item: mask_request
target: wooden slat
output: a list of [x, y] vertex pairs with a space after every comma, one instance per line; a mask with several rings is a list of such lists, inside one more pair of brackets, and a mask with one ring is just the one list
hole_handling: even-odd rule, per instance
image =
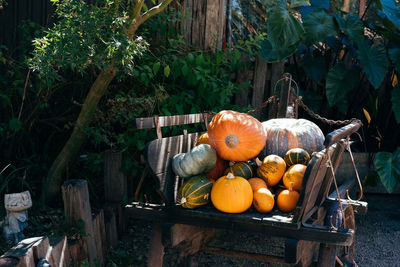
[[226, 14], [225, 10], [226, 2], [225, 0], [219, 0], [219, 27], [218, 25], [219, 30], [217, 34], [217, 47], [219, 48], [223, 48], [225, 40], [224, 41], [225, 37], [226, 21]]
[[361, 121], [357, 120], [356, 120], [351, 123], [332, 132], [327, 135], [325, 139], [324, 144], [326, 147], [333, 145], [335, 143], [339, 142], [340, 140], [345, 138], [358, 131], [358, 130], [362, 125]]
[[[160, 127], [191, 124], [197, 123], [204, 122], [203, 116], [203, 112], [198, 114], [179, 115], [171, 116], [162, 116], [158, 117], [159, 119]], [[144, 118], [137, 118], [135, 121], [133, 126], [137, 129], [149, 129], [154, 128], [156, 127], [154, 119], [154, 117], [148, 117]], [[208, 119], [211, 120], [213, 116], [211, 115], [213, 114], [208, 114]]]
[[148, 144], [146, 151], [146, 156], [147, 162], [152, 172], [156, 178], [158, 184], [156, 188], [166, 203], [174, 203], [176, 194], [181, 183], [181, 179], [173, 173], [171, 165], [172, 159], [174, 155], [188, 152], [194, 145], [201, 133], [192, 133], [192, 134], [163, 138], [154, 140]]
[[193, 0], [187, 0], [183, 1], [182, 14], [183, 12], [183, 18], [181, 22], [181, 27], [183, 35], [184, 41], [189, 44], [191, 43], [192, 23], [192, 14]]

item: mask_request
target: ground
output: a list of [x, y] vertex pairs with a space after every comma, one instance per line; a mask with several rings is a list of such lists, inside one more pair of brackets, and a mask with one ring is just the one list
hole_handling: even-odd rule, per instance
[[[369, 203], [369, 209], [367, 215], [363, 216], [356, 216], [356, 261], [360, 267], [400, 267], [400, 195], [372, 194], [367, 194], [364, 200]], [[151, 223], [140, 220], [130, 221], [130, 228], [128, 234], [120, 244], [119, 248], [115, 249], [110, 259], [114, 261], [117, 266], [146, 266], [146, 254], [148, 250], [151, 228]], [[264, 248], [270, 245], [272, 239], [262, 236], [250, 236], [240, 233], [234, 233], [227, 231], [222, 231], [217, 234], [217, 238], [213, 241], [213, 245], [220, 246], [226, 246], [238, 250], [244, 249], [248, 251], [257, 252], [263, 252]], [[260, 262], [199, 253], [193, 257], [193, 261], [197, 262], [199, 266], [215, 267], [220, 266], [283, 266], [281, 265]], [[164, 266], [176, 266], [178, 255], [175, 251], [167, 251], [164, 258]]]

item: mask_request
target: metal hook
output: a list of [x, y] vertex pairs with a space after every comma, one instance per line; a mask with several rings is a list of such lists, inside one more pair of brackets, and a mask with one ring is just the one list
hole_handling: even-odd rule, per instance
[[[358, 184], [360, 191], [357, 200], [355, 200], [351, 199], [349, 195], [348, 190], [346, 191], [347, 197], [348, 200], [353, 201], [358, 201], [362, 199], [363, 197], [363, 189], [360, 178], [358, 172], [358, 171], [355, 164], [353, 155], [351, 150], [349, 141], [349, 137], [347, 137], [347, 143], [346, 150], [348, 150], [355, 172]], [[360, 137], [361, 139], [361, 136]]]

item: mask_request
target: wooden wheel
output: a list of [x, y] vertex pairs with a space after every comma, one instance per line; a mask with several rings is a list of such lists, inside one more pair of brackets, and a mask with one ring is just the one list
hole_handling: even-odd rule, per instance
[[[318, 267], [327, 267], [342, 266], [355, 267], [358, 265], [354, 262], [355, 256], [355, 241], [350, 246], [346, 247], [329, 245], [327, 244], [321, 244], [320, 247], [318, 261]], [[353, 209], [351, 205], [346, 205], [348, 206], [343, 206], [344, 212], [344, 217], [343, 224], [337, 226], [335, 225], [333, 226], [339, 227], [343, 227], [349, 229], [353, 229], [355, 232], [355, 222], [354, 213]]]

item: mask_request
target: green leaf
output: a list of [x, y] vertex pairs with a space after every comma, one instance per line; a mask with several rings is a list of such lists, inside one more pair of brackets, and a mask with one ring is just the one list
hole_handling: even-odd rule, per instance
[[325, 57], [322, 56], [314, 57], [310, 54], [309, 54], [305, 56], [304, 57], [302, 61], [302, 66], [307, 76], [314, 80], [314, 81], [319, 82], [324, 79], [326, 71], [326, 64]]
[[160, 62], [157, 62], [153, 64], [153, 71], [154, 75], [158, 75], [157, 74], [160, 68], [161, 64]]
[[393, 89], [392, 94], [392, 96], [391, 100], [392, 104], [392, 109], [394, 113], [395, 117], [397, 123], [400, 124], [400, 88], [399, 84]]
[[22, 129], [22, 122], [17, 118], [12, 118], [9, 122], [9, 126], [10, 130], [17, 132], [18, 131]]
[[170, 68], [168, 64], [165, 68], [164, 66], [164, 76], [168, 78], [170, 74]]
[[[355, 70], [348, 70], [342, 62], [337, 64], [328, 72], [326, 80], [326, 95], [328, 102], [331, 107], [336, 106], [342, 102], [345, 102], [347, 95], [347, 93], [351, 91], [354, 87], [358, 79], [358, 72]], [[341, 110], [345, 109], [341, 105]]]
[[294, 53], [297, 49], [298, 48], [298, 44], [294, 44], [293, 46], [289, 47], [273, 47], [269, 40], [263, 40], [260, 45], [260, 56], [266, 61], [270, 63], [280, 61], [288, 57]]
[[273, 5], [269, 8], [267, 10], [266, 30], [269, 42], [270, 42], [273, 48], [282, 47], [285, 49], [292, 47], [300, 41], [304, 33], [303, 27], [300, 21], [290, 14], [286, 8], [286, 1], [281, 1], [277, 4]]
[[320, 41], [324, 42], [326, 38], [331, 35], [335, 35], [337, 32], [337, 28], [335, 23], [333, 17], [327, 14], [325, 10], [320, 8], [313, 11], [309, 13], [307, 17], [304, 19], [303, 26], [306, 33], [304, 37], [307, 45], [310, 45]]
[[290, 8], [296, 8], [306, 6], [310, 6], [310, 1], [308, 0], [294, 0], [290, 1]]
[[188, 74], [190, 70], [186, 64], [184, 64], [181, 70], [184, 77]]
[[389, 62], [386, 54], [386, 50], [384, 46], [380, 44], [369, 46], [363, 43], [359, 43], [358, 54], [357, 56], [361, 63], [362, 69], [367, 75], [368, 79], [375, 89], [379, 88], [385, 77], [388, 70]]
[[339, 25], [340, 29], [344, 31], [348, 37], [356, 43], [361, 42], [364, 40], [364, 26], [362, 22], [359, 17], [353, 14], [349, 14], [345, 17], [347, 18], [342, 18], [340, 15], [336, 14], [336, 19]]
[[398, 5], [394, 0], [380, 0], [380, 1], [382, 8], [383, 13], [387, 16], [390, 21], [397, 26], [398, 29], [400, 29], [400, 9]]
[[400, 48], [392, 48], [394, 49], [389, 49], [389, 56], [392, 61], [393, 62], [398, 73], [400, 74]]
[[374, 164], [381, 181], [388, 193], [392, 193], [400, 180], [400, 146], [393, 154], [388, 152], [378, 152], [375, 159]]

